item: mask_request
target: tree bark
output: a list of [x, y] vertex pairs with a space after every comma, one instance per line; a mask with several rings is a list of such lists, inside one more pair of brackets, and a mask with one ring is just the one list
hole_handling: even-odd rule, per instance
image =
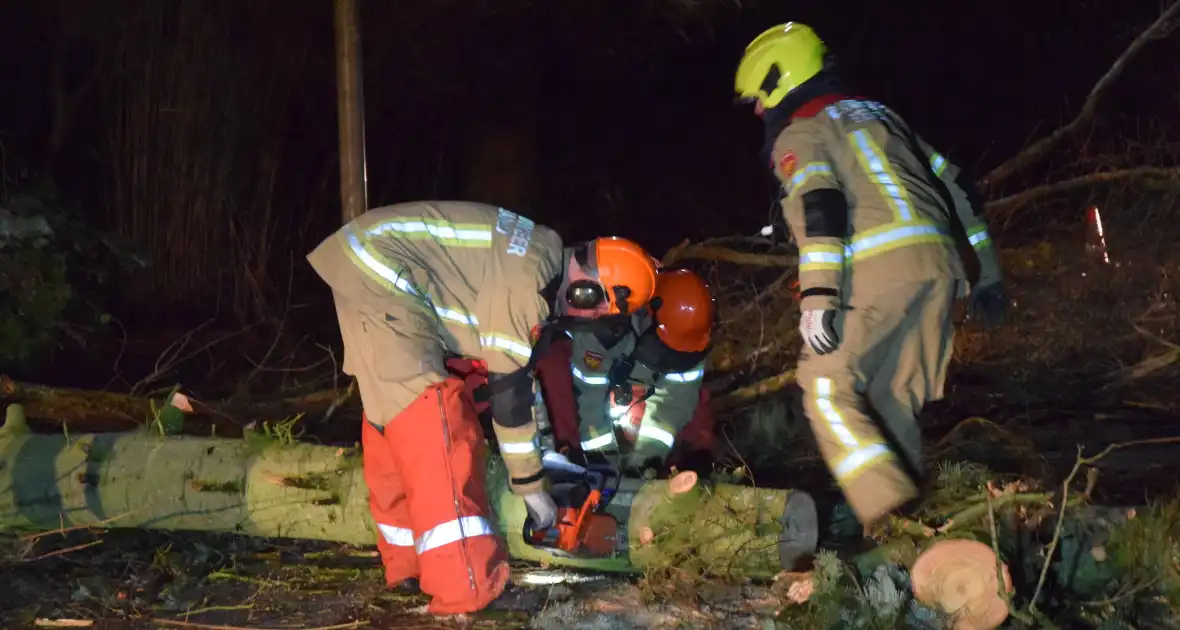
[[[249, 433], [247, 439], [162, 437], [148, 429], [117, 433], [87, 434], [43, 434], [30, 431], [15, 404], [0, 431], [0, 529], [50, 530], [82, 526], [230, 532], [255, 536], [326, 540], [354, 544], [374, 544], [375, 537], [359, 453], [354, 449], [281, 442]], [[524, 542], [525, 503], [508, 490], [504, 466], [498, 458], [489, 457], [487, 484], [500, 529], [513, 558], [602, 571], [631, 572], [642, 570], [647, 563], [664, 560], [668, 553], [633, 553], [626, 541], [638, 539], [644, 527], [662, 531], [669, 523], [687, 523], [684, 501], [666, 501], [668, 481], [624, 480], [609, 510], [629, 537], [616, 545], [622, 551], [612, 558], [593, 559], [557, 557]], [[777, 531], [763, 526], [780, 518], [790, 491], [716, 484], [692, 506], [730, 513], [725, 527], [710, 527], [703, 545], [709, 558], [735, 555], [748, 575], [772, 575], [778, 571]], [[730, 510], [729, 506], [762, 506], [756, 510]]]
[[[0, 374], [0, 405], [21, 404], [28, 418], [37, 422], [61, 424], [74, 431], [104, 431], [132, 429], [144, 425], [153, 417], [153, 407], [158, 410], [166, 403], [165, 396], [150, 398], [110, 392], [53, 387], [16, 381]], [[240, 425], [250, 422], [278, 422], [302, 413], [313, 421], [350, 398], [348, 389], [319, 391], [275, 401], [230, 403], [206, 402], [189, 398], [194, 410], [186, 415], [186, 421], [211, 426], [228, 421]]]

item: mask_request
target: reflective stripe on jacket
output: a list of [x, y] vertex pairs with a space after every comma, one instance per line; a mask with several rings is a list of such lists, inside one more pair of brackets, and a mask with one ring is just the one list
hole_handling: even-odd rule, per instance
[[[860, 287], [871, 287], [885, 281], [917, 281], [943, 277], [965, 278], [964, 267], [956, 249], [951, 212], [955, 212], [977, 251], [991, 250], [985, 223], [954, 180], [959, 171], [912, 132], [903, 119], [880, 103], [857, 99], [844, 99], [801, 110], [775, 141], [772, 152], [776, 172], [786, 192], [783, 202], [784, 216], [800, 248], [800, 284], [804, 309], [839, 307], [843, 295]], [[818, 204], [805, 198], [821, 196], [826, 189], [840, 191], [847, 205], [847, 219], [821, 216]], [[985, 273], [999, 277], [998, 267], [980, 256]], [[831, 233], [838, 226], [845, 228], [842, 234]]]
[[[440, 350], [485, 361], [489, 373], [510, 374], [528, 363], [531, 353], [530, 332], [549, 316], [549, 306], [539, 292], [562, 271], [562, 241], [554, 231], [503, 208], [480, 203], [443, 201], [401, 203], [369, 211], [338, 230], [308, 255], [308, 260], [325, 282], [345, 298], [387, 313], [385, 323], [396, 335], [399, 315], [411, 303], [436, 318]], [[507, 446], [504, 455], [513, 478], [528, 478], [540, 472], [540, 457], [535, 422], [522, 427], [506, 426], [496, 421], [495, 428], [499, 443]], [[416, 357], [393, 358], [409, 377], [422, 370]]]

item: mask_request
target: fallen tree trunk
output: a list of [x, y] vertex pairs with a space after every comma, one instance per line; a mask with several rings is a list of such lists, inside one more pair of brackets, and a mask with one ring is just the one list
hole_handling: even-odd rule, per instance
[[[162, 436], [148, 429], [100, 434], [46, 434], [30, 432], [17, 406], [10, 406], [4, 427], [0, 427], [0, 529], [48, 530], [84, 526], [230, 532], [255, 536], [313, 539], [372, 545], [375, 530], [369, 514], [359, 452], [351, 449], [303, 444], [247, 433], [247, 439]], [[792, 492], [718, 484], [690, 507], [666, 501], [668, 482], [635, 480], [621, 485], [610, 509], [631, 541], [662, 522], [682, 522], [698, 508], [720, 513], [736, 505], [752, 508], [748, 522], [737, 523], [729, 541], [724, 530], [713, 529], [704, 543], [712, 556], [733, 556], [749, 575], [772, 575], [779, 571], [779, 538], [785, 524], [796, 536], [788, 545], [797, 555], [800, 540], [814, 548], [814, 503], [788, 500]], [[628, 572], [643, 569], [648, 555], [630, 553], [625, 539], [616, 547], [621, 551], [610, 558], [586, 559], [560, 557], [528, 545], [522, 537], [526, 512], [523, 501], [509, 492], [501, 460], [489, 458], [488, 486], [501, 531], [507, 539], [509, 552], [515, 558], [607, 571]]]
[[[21, 404], [30, 421], [63, 424], [76, 431], [127, 430], [146, 424], [152, 417], [153, 410], [164, 406], [167, 396], [141, 397], [111, 392], [52, 387], [15, 381], [0, 374], [0, 405]], [[192, 408], [186, 415], [187, 420], [208, 426], [227, 421], [239, 425], [251, 422], [278, 422], [301, 413], [317, 418], [350, 398], [351, 391], [346, 389], [331, 389], [273, 401], [228, 403], [206, 402], [189, 397]]]

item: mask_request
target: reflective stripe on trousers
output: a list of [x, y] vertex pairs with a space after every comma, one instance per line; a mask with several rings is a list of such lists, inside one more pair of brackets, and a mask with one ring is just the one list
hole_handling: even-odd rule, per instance
[[843, 454], [829, 463], [834, 475], [841, 484], [851, 483], [861, 470], [878, 461], [890, 458], [894, 455], [883, 442], [862, 442], [845, 424], [842, 416], [833, 402], [834, 383], [830, 378], [819, 377], [815, 382], [815, 403], [832, 434], [843, 446]]
[[413, 547], [418, 555], [468, 538], [496, 534], [488, 520], [480, 516], [467, 516], [440, 524], [432, 528], [415, 540], [412, 530], [380, 523], [377, 526], [385, 541], [392, 545], [402, 547]]

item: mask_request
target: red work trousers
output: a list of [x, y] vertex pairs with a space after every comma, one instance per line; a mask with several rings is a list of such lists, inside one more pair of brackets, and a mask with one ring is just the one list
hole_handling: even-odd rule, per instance
[[[573, 344], [571, 339], [555, 339], [544, 355], [539, 359], [536, 368], [555, 442], [568, 444], [576, 449], [580, 443], [580, 423], [571, 368]], [[674, 456], [691, 451], [712, 451], [715, 445], [714, 418], [709, 407], [709, 391], [702, 387], [693, 418], [677, 432]]]
[[466, 380], [455, 376], [429, 387], [410, 405], [380, 429], [366, 421], [362, 425], [364, 476], [370, 492], [370, 509], [379, 529], [378, 546], [385, 568], [386, 581], [391, 587], [409, 578], [418, 577], [423, 592], [432, 597], [428, 610], [439, 615], [480, 611], [502, 593], [510, 577], [504, 545], [494, 529], [485, 483], [486, 459], [484, 436]]

